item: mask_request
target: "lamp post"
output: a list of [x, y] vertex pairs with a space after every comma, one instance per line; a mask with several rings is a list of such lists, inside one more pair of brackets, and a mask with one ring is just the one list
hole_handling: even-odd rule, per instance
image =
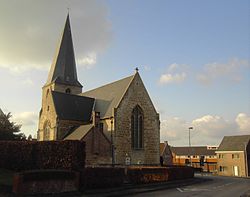
[[[189, 148], [190, 150], [189, 155], [191, 151], [191, 145], [190, 134], [190, 130], [194, 128], [192, 127], [187, 128], [189, 129]], [[192, 159], [190, 154], [190, 162], [192, 168]]]

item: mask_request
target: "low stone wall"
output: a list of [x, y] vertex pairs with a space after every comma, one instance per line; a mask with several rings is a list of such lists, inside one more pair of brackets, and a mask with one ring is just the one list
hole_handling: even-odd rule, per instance
[[189, 178], [193, 178], [194, 174], [194, 169], [190, 167], [128, 167], [127, 170], [127, 177], [129, 181], [130, 182], [136, 184], [152, 183], [157, 182], [164, 182], [168, 181], [184, 179]]
[[40, 194], [38, 195], [47, 194], [53, 194], [67, 192], [71, 192], [78, 191], [79, 189], [79, 183], [80, 177], [78, 172], [71, 171], [67, 170], [39, 170], [35, 171], [28, 171], [14, 174], [13, 185], [13, 193], [17, 194], [18, 195], [33, 195]]
[[85, 169], [81, 171], [81, 173], [80, 186], [81, 190], [99, 188], [105, 188], [121, 186], [124, 182], [125, 177], [124, 176], [124, 168], [118, 167], [85, 167]]

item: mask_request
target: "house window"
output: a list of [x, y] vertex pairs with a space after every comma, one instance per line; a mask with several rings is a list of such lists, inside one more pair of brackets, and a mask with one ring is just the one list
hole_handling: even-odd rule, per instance
[[224, 166], [219, 166], [219, 170], [220, 172], [224, 172], [226, 169], [226, 167]]
[[43, 140], [45, 141], [50, 140], [50, 125], [49, 121], [46, 121], [44, 125], [44, 133]]
[[133, 110], [132, 112], [131, 119], [131, 134], [132, 148], [135, 149], [142, 149], [143, 147], [143, 112], [141, 108], [137, 105]]
[[239, 154], [232, 154], [232, 159], [239, 159]]
[[219, 158], [224, 158], [224, 155], [223, 154], [219, 154]]

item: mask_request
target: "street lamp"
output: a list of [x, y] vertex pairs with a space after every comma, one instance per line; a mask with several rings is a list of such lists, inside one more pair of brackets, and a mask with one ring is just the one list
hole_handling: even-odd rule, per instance
[[[190, 150], [189, 155], [191, 151], [191, 145], [190, 134], [190, 130], [192, 130], [194, 128], [192, 127], [187, 128], [189, 129], [189, 148]], [[192, 163], [191, 154], [190, 156], [190, 163], [192, 167]]]

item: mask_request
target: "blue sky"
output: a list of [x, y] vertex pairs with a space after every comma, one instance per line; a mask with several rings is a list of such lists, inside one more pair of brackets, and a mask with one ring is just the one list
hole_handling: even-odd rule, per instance
[[35, 134], [37, 129], [38, 114], [41, 104], [41, 88], [47, 79], [48, 70], [53, 58], [69, 7], [76, 57], [78, 65], [78, 77], [84, 87], [84, 91], [94, 88], [132, 74], [137, 66], [148, 91], [161, 117], [161, 141], [168, 140], [171, 145], [188, 145], [188, 127], [193, 125], [192, 138], [192, 145], [218, 145], [224, 135], [231, 135], [250, 134], [250, 67], [249, 63], [250, 55], [250, 4], [248, 0], [234, 1], [227, 0], [215, 1], [200, 1], [196, 0], [182, 1], [159, 0], [155, 1], [137, 0], [118, 1], [114, 0], [100, 1], [101, 0], [45, 1], [35, 2], [30, 0], [20, 1], [1, 1], [0, 16], [0, 25], [5, 28], [0, 28], [0, 80], [2, 92], [0, 99], [0, 106], [4, 112], [12, 112], [14, 121], [23, 124], [23, 132]]

